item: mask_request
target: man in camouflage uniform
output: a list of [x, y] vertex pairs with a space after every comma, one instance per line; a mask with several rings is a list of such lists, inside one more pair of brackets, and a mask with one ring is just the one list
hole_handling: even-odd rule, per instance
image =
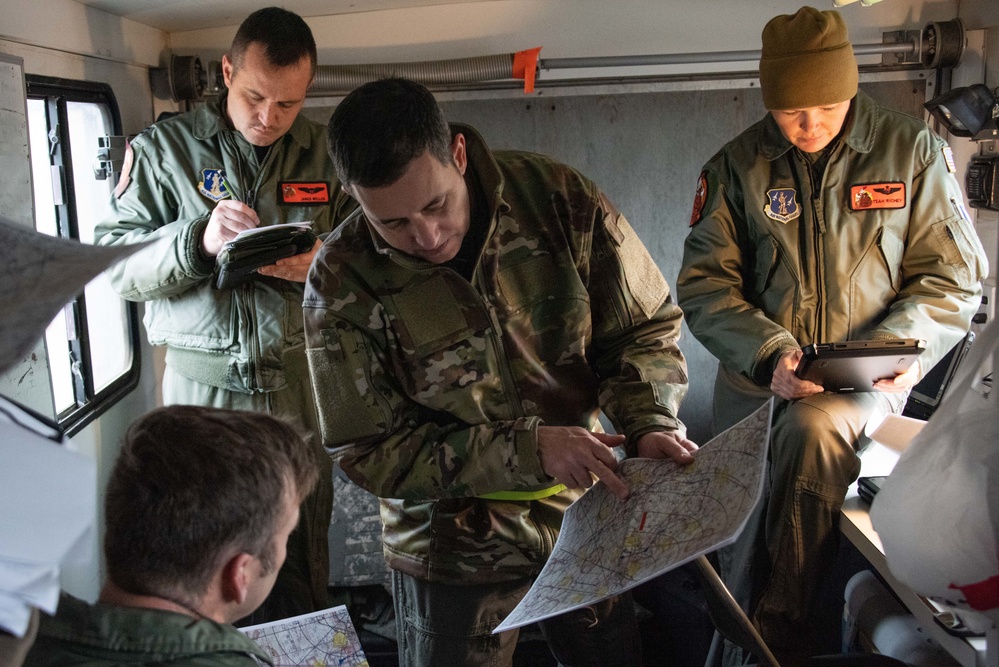
[[[428, 90], [406, 80], [390, 79], [361, 86], [338, 105], [329, 124], [329, 150], [345, 191], [359, 201], [363, 215], [347, 222], [321, 248], [309, 276], [305, 301], [307, 351], [323, 436], [347, 476], [381, 498], [384, 552], [392, 570], [401, 664], [409, 665], [509, 665], [518, 633], [489, 634], [523, 596], [551, 553], [565, 509], [597, 476], [622, 499], [629, 491], [618, 476], [612, 447], [623, 443], [628, 454], [690, 461], [694, 448], [676, 415], [687, 384], [685, 362], [677, 346], [681, 317], [663, 277], [626, 220], [592, 182], [571, 168], [540, 155], [512, 151], [490, 152], [473, 128], [448, 124]], [[630, 598], [623, 596], [540, 624], [556, 657], [566, 665], [638, 665], [641, 659]], [[622, 435], [596, 433], [602, 407]]]
[[[782, 665], [803, 665], [813, 653], [837, 648], [821, 643], [823, 627], [813, 621], [819, 589], [831, 569], [837, 549], [838, 516], [847, 488], [859, 475], [860, 463], [856, 453], [868, 420], [903, 408], [907, 392], [967, 331], [981, 298], [980, 280], [987, 274], [984, 252], [967, 217], [949, 148], [919, 120], [882, 108], [858, 89], [858, 69], [841, 15], [806, 7], [794, 14], [775, 17], [764, 28], [760, 74], [764, 105], [772, 112], [723, 148], [706, 164], [699, 183], [677, 289], [692, 333], [720, 360], [715, 389], [715, 431], [722, 431], [776, 395], [770, 454], [770, 488], [758, 521], [751, 521], [733, 549], [722, 557], [726, 579]], [[910, 370], [859, 393], [832, 393], [794, 375], [805, 344], [869, 338], [878, 339], [921, 338], [927, 349]]]

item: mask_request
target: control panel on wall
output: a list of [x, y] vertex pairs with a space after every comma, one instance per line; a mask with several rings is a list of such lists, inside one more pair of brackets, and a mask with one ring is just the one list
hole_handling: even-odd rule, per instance
[[999, 169], [999, 157], [993, 156], [974, 156], [968, 167], [965, 184], [968, 198], [968, 205], [977, 208], [999, 211], [999, 177], [997, 177], [997, 169]]

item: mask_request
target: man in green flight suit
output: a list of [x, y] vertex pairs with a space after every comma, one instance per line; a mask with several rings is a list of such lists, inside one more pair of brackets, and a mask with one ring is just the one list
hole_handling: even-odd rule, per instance
[[[489, 634], [523, 597], [550, 554], [566, 507], [598, 478], [622, 499], [629, 491], [617, 474], [613, 447], [623, 444], [628, 454], [690, 462], [695, 447], [676, 414], [687, 385], [686, 364], [677, 346], [681, 315], [658, 268], [627, 221], [594, 183], [572, 168], [539, 154], [490, 150], [472, 127], [448, 124], [429, 90], [404, 79], [387, 79], [358, 87], [336, 108], [329, 124], [329, 149], [345, 191], [359, 202], [361, 211], [322, 246], [310, 273], [304, 303], [308, 354], [324, 441], [350, 479], [382, 498], [383, 547], [393, 578], [400, 663], [409, 666], [510, 664], [518, 633]], [[640, 665], [642, 659], [629, 595], [541, 622], [549, 646], [561, 663], [574, 665]], [[621, 436], [599, 433], [597, 415], [602, 407]]]
[[[227, 289], [214, 288], [215, 255], [240, 231], [280, 223], [310, 221], [316, 234], [330, 232], [339, 213], [331, 205], [331, 193], [339, 190], [324, 146], [323, 127], [299, 115], [316, 67], [316, 45], [308, 25], [297, 15], [273, 6], [253, 13], [240, 26], [222, 66], [227, 92], [196, 110], [155, 124], [131, 141], [130, 165], [123, 172], [106, 218], [96, 230], [99, 244], [152, 243], [110, 271], [113, 286], [125, 299], [146, 302], [144, 321], [150, 343], [166, 346], [163, 394], [165, 404], [193, 404], [287, 415], [313, 433], [318, 431], [305, 358], [301, 305], [304, 279], [315, 250], [263, 267], [253, 279]], [[329, 572], [328, 533], [333, 497], [331, 460], [323, 456], [320, 483], [302, 508], [302, 523], [290, 540], [289, 557], [272, 595], [252, 620], [262, 622], [326, 608]]]
[[153, 665], [243, 667], [273, 664], [272, 657], [230, 624], [252, 612], [267, 597], [285, 557], [287, 539], [298, 521], [299, 505], [314, 486], [319, 475], [318, 454], [296, 427], [270, 415], [175, 404], [142, 416], [128, 431], [108, 483], [105, 499], [106, 531], [103, 548], [109, 576], [94, 606], [64, 593], [54, 617], [42, 616], [38, 636], [24, 663], [30, 667]]
[[[775, 395], [776, 401], [770, 453], [770, 489], [758, 522], [751, 521], [723, 565], [728, 585], [748, 608], [754, 622], [782, 665], [802, 665], [811, 655], [837, 646], [821, 646], [812, 618], [818, 591], [837, 553], [838, 516], [848, 485], [860, 474], [856, 452], [869, 419], [902, 410], [908, 390], [965, 335], [981, 299], [981, 281], [987, 273], [985, 254], [965, 210], [949, 147], [920, 120], [881, 107], [858, 89], [858, 68], [842, 17], [836, 12], [804, 7], [794, 14], [774, 17], [764, 28], [760, 76], [764, 104], [771, 113], [720, 150], [704, 167], [698, 186], [678, 284], [678, 296], [692, 333], [720, 360], [714, 399], [715, 432], [720, 432]], [[860, 393], [832, 393], [794, 374], [805, 344], [868, 339], [924, 338], [927, 348], [913, 367]]]

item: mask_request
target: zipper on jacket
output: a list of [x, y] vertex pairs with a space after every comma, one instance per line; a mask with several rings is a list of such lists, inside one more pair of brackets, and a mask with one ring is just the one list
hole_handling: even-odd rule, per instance
[[[478, 291], [473, 284], [469, 283], [470, 289], [478, 298], [488, 313], [493, 333], [490, 338], [501, 369], [501, 378], [504, 388], [504, 392], [514, 404], [514, 417], [518, 418], [526, 416], [524, 412], [518, 389], [513, 379], [513, 372], [502, 341], [502, 329], [495, 306]], [[472, 274], [472, 280], [485, 285], [481, 264], [477, 261]]]
[[[505, 393], [513, 404], [514, 417], [519, 418], [525, 416], [519, 394], [512, 377], [513, 373], [502, 342], [500, 322], [496, 310], [492, 304], [485, 304], [494, 334], [490, 337], [498, 362], [501, 366], [501, 378]], [[472, 291], [479, 295], [474, 289]]]
[[808, 231], [812, 238], [813, 252], [811, 259], [814, 263], [813, 274], [815, 283], [814, 287], [816, 304], [815, 313], [815, 321], [812, 331], [812, 342], [823, 341], [825, 328], [822, 304], [825, 298], [823, 286], [823, 268], [824, 257], [822, 239], [824, 232], [824, 222], [819, 213], [821, 201], [821, 189], [831, 156], [826, 161], [817, 187], [812, 163], [803, 155], [798, 155], [808, 175], [809, 186], [811, 190], [809, 200], [812, 213], [811, 227]]
[[[246, 339], [247, 343], [247, 372], [249, 389], [256, 392], [260, 386], [259, 379], [256, 375], [256, 368], [255, 359], [260, 358], [262, 352], [260, 348], [257, 324], [255, 301], [255, 281], [248, 281], [241, 290], [241, 297], [245, 299], [244, 306], [247, 319]], [[263, 182], [266, 178], [268, 168], [273, 160], [274, 151], [272, 145], [261, 162], [252, 186], [246, 190], [244, 203], [256, 212], [258, 193]]]
[[258, 340], [256, 319], [255, 315], [256, 310], [253, 306], [254, 281], [252, 280], [237, 288], [238, 298], [242, 301], [243, 309], [246, 319], [244, 325], [246, 330], [240, 334], [246, 342], [245, 346], [247, 354], [247, 378], [248, 388], [252, 391], [257, 391], [259, 384], [256, 374], [254, 360], [260, 354]]
[[[274, 147], [272, 144], [260, 163], [256, 178], [251, 189], [249, 189], [246, 196], [247, 200], [247, 205], [255, 209], [257, 196], [262, 184], [265, 180], [272, 162], [275, 154]], [[282, 136], [278, 141], [285, 140]], [[276, 222], [284, 222], [284, 220], [280, 220]]]

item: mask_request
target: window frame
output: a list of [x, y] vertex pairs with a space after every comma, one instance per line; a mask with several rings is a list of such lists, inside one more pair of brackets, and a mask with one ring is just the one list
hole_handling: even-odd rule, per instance
[[[45, 104], [50, 148], [49, 159], [50, 166], [59, 168], [65, 201], [55, 204], [55, 214], [59, 236], [76, 240], [80, 238], [74, 178], [67, 106], [69, 102], [102, 104], [109, 112], [113, 135], [122, 135], [121, 115], [112, 88], [106, 83], [25, 74], [27, 99], [43, 100]], [[85, 290], [81, 290], [71, 303], [75, 340], [67, 340], [72, 367], [79, 363], [81, 373], [71, 372], [75, 405], [57, 413], [54, 418], [67, 435], [73, 435], [109, 409], [138, 386], [141, 369], [141, 342], [137, 304], [123, 299], [128, 327], [127, 339], [131, 344], [131, 363], [125, 372], [99, 391], [95, 391]], [[52, 144], [53, 116], [57, 122], [58, 142]], [[95, 156], [98, 147], [92, 146]], [[54, 351], [48, 350], [50, 358]]]

